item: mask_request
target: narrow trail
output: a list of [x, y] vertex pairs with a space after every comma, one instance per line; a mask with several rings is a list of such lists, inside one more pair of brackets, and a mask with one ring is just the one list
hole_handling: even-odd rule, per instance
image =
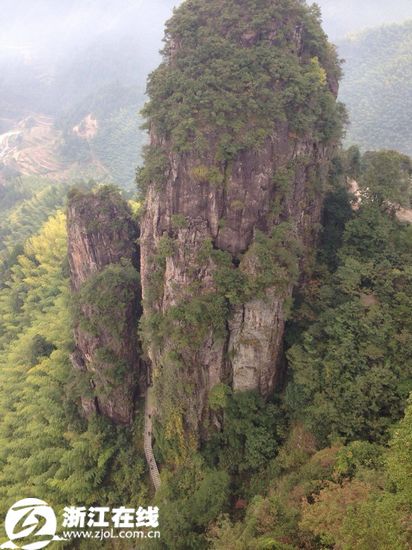
[[150, 386], [147, 390], [145, 402], [144, 425], [144, 450], [146, 459], [149, 469], [151, 479], [156, 491], [159, 489], [161, 481], [157, 464], [154, 455], [152, 446], [153, 410], [151, 402], [151, 389]]

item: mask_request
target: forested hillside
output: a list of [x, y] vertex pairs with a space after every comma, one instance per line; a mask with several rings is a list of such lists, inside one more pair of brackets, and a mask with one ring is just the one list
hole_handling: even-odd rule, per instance
[[146, 134], [141, 130], [142, 120], [139, 115], [144, 101], [143, 90], [138, 86], [127, 86], [114, 82], [98, 89], [59, 115], [56, 121], [56, 126], [63, 132], [63, 142], [60, 152], [61, 156], [69, 163], [77, 163], [81, 166], [92, 166], [98, 164], [103, 172], [100, 178], [114, 182], [130, 190], [134, 189], [134, 183], [136, 166], [141, 160], [141, 152], [146, 140]]
[[[2, 272], [2, 287], [0, 291], [0, 438], [0, 515], [2, 519], [13, 502], [31, 493], [52, 503], [56, 510], [70, 502], [79, 500], [90, 505], [98, 501], [115, 504], [125, 501], [145, 500], [147, 490], [143, 481], [144, 471], [142, 443], [139, 439], [141, 420], [136, 414], [134, 428], [117, 428], [100, 418], [86, 423], [80, 414], [77, 405], [79, 391], [69, 359], [73, 346], [73, 340], [68, 278], [66, 216], [62, 209], [44, 219], [19, 249], [6, 256], [7, 273]], [[15, 214], [23, 227], [31, 221], [32, 211], [24, 209]]]
[[0, 184], [0, 287], [4, 287], [7, 277], [7, 273], [18, 254], [22, 252], [24, 244], [29, 237], [36, 233], [51, 214], [64, 205], [68, 186], [61, 184], [52, 184], [47, 180], [26, 177], [13, 179]]
[[412, 115], [412, 89], [410, 84], [412, 76], [412, 20], [402, 25], [392, 25], [370, 30], [362, 34], [356, 35], [338, 44], [340, 56], [345, 59], [343, 79], [340, 92], [340, 97], [347, 107], [350, 120], [347, 142], [359, 144], [363, 150], [384, 148], [393, 149], [412, 155], [412, 138], [409, 121]]
[[[30, 135], [33, 110], [52, 116], [61, 158], [72, 167], [63, 174], [21, 175], [15, 162], [0, 164], [0, 545], [8, 542], [3, 523], [9, 506], [26, 497], [43, 498], [60, 516], [64, 506], [119, 507], [159, 506], [161, 540], [82, 540], [51, 543], [50, 548], [73, 550], [405, 550], [412, 548], [412, 262], [412, 158], [412, 139], [408, 124], [412, 108], [412, 23], [379, 28], [341, 42], [338, 55], [322, 28], [319, 10], [298, 0], [185, 0], [167, 24], [161, 64], [148, 78], [148, 100], [141, 115], [143, 75], [154, 65], [159, 38], [150, 28], [165, 17], [173, 1], [115, 3], [97, 0], [54, 3], [42, 0], [21, 18], [29, 38], [30, 20], [46, 14], [61, 32], [60, 19], [68, 14], [100, 14], [94, 34], [82, 39], [84, 28], [78, 30], [79, 48], [69, 52], [61, 39], [52, 64], [38, 64], [17, 54], [15, 67], [0, 54], [5, 77], [0, 82], [0, 132], [8, 132], [22, 117]], [[355, 23], [353, 2], [322, 0], [329, 13], [346, 13], [332, 28], [337, 32]], [[358, 9], [365, 21], [388, 16], [388, 3], [365, 1]], [[0, 138], [0, 161], [20, 152], [22, 137]], [[4, 12], [15, 26], [14, 8], [25, 0], [5, 1]], [[342, 146], [346, 114], [340, 99], [346, 102], [350, 121], [347, 147]], [[88, 179], [85, 174], [120, 183], [121, 189]], [[138, 160], [140, 165], [131, 201], [131, 185]], [[346, 57], [343, 84], [339, 57]], [[149, 136], [140, 128], [144, 117]], [[409, 3], [397, 2], [406, 13]]]
[[[412, 296], [411, 246], [412, 226], [399, 224], [385, 201], [392, 198], [405, 176], [410, 177], [411, 163], [395, 154], [377, 153], [360, 160], [354, 149], [335, 159], [331, 179], [333, 185], [325, 201], [322, 237], [313, 274], [303, 293], [297, 296], [287, 330], [289, 378], [285, 393], [285, 404], [289, 419], [288, 435], [277, 455], [254, 479], [248, 494], [251, 501], [243, 520], [238, 522], [225, 518], [212, 527], [212, 549], [248, 549], [273, 547], [286, 548], [329, 548], [360, 549], [409, 548], [412, 538], [409, 519], [412, 505], [410, 484], [411, 460], [410, 405], [407, 401], [412, 382], [410, 309]], [[345, 186], [346, 179], [356, 176], [361, 184], [362, 206], [354, 212]], [[406, 417], [397, 425], [396, 420], [402, 417], [406, 406]], [[406, 161], [406, 173], [402, 167]]]

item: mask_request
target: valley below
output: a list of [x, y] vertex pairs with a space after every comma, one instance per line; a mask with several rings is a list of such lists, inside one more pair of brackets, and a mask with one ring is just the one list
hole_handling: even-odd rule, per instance
[[[8, 131], [0, 134], [0, 174], [15, 176], [40, 176], [60, 181], [66, 181], [75, 177], [85, 177], [92, 174], [96, 177], [104, 177], [108, 172], [98, 158], [91, 153], [82, 161], [71, 158], [64, 154], [63, 148], [65, 141], [62, 131], [57, 128], [53, 117], [40, 113], [34, 113], [11, 124]], [[84, 147], [88, 149], [88, 142], [96, 133], [97, 127], [92, 130], [81, 120], [72, 130], [71, 135], [77, 137]], [[87, 124], [91, 124], [94, 119], [89, 118]]]

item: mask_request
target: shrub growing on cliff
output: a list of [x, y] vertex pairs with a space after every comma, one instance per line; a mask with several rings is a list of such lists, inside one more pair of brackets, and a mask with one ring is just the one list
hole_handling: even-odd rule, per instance
[[78, 294], [74, 296], [75, 317], [83, 329], [92, 334], [97, 334], [104, 331], [120, 342], [124, 332], [127, 328], [127, 310], [133, 302], [136, 295], [136, 289], [139, 282], [139, 274], [130, 262], [125, 261], [120, 264], [111, 264], [102, 271], [91, 277], [82, 286]]

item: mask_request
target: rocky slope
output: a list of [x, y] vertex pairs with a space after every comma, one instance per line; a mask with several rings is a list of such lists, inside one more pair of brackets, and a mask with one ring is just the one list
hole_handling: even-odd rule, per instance
[[139, 263], [138, 248], [136, 244], [138, 229], [126, 204], [117, 193], [109, 188], [102, 188], [99, 192], [89, 194], [77, 193], [70, 198], [68, 209], [68, 227], [70, 276], [75, 305], [75, 325], [74, 329], [76, 348], [71, 357], [73, 365], [79, 373], [82, 406], [87, 415], [97, 412], [119, 423], [128, 424], [132, 421], [136, 395], [139, 389], [144, 391], [145, 377], [144, 367], [139, 356], [139, 343], [137, 337], [137, 326], [140, 315], [140, 289], [138, 273]]
[[218, 419], [210, 412], [208, 400], [214, 388], [223, 383], [236, 391], [255, 390], [267, 398], [282, 377], [282, 340], [290, 297], [310, 256], [320, 218], [322, 194], [333, 149], [339, 139], [341, 111], [336, 102], [339, 72], [336, 57], [320, 28], [316, 14], [292, 0], [282, 6], [264, 1], [257, 23], [257, 7], [247, 2], [232, 3], [214, 1], [207, 4], [198, 1], [186, 2], [168, 24], [164, 62], [149, 80], [150, 101], [146, 109], [151, 138], [140, 180], [146, 191], [145, 209], [141, 224], [142, 280], [144, 311], [143, 333], [150, 360], [160, 422], [168, 435], [184, 447], [195, 445], [199, 434], [207, 435], [211, 421], [218, 427]]

